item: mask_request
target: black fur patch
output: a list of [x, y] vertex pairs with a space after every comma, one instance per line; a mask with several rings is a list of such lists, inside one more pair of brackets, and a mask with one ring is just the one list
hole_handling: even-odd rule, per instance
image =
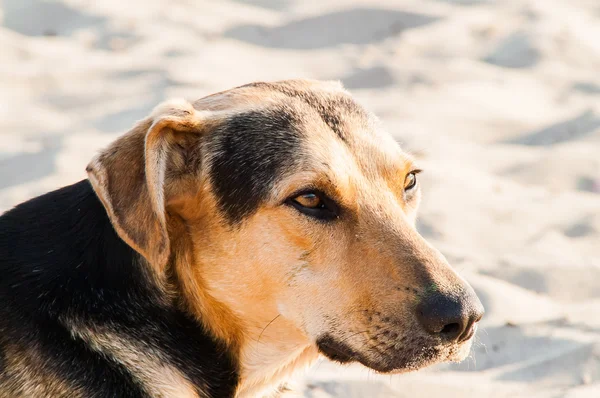
[[273, 183], [288, 169], [293, 165], [301, 150], [302, 134], [302, 120], [292, 110], [282, 105], [265, 110], [252, 110], [233, 116], [216, 129], [209, 150], [214, 155], [210, 169], [211, 180], [221, 208], [231, 223], [236, 224], [253, 213], [269, 193]]
[[[92, 328], [97, 325], [129, 340], [138, 342], [153, 352], [159, 352], [168, 364], [178, 369], [198, 389], [200, 396], [217, 397], [233, 396], [238, 380], [238, 370], [233, 357], [224, 345], [217, 341], [196, 321], [173, 305], [165, 305], [160, 298], [160, 291], [153, 283], [139, 255], [118, 237], [88, 181], [83, 181], [47, 194], [20, 205], [0, 217], [0, 352], [4, 351], [4, 344], [23, 347], [36, 346], [40, 358], [57, 377], [75, 385], [84, 386], [88, 397], [140, 397], [148, 395], [135, 381], [129, 370], [89, 348], [83, 341], [73, 337], [66, 326], [71, 318]], [[11, 382], [0, 375], [0, 387]]]

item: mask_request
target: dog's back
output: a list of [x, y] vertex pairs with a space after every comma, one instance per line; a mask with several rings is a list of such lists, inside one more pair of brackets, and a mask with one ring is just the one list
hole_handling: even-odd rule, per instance
[[[86, 180], [39, 197], [18, 206], [0, 217], [0, 358], [0, 397], [139, 397], [160, 394], [160, 389], [174, 393], [204, 396], [232, 396], [235, 385], [236, 372], [229, 357], [207, 333], [163, 297], [150, 276], [144, 271], [140, 256], [117, 236], [102, 205]], [[212, 384], [206, 383], [209, 376]]]

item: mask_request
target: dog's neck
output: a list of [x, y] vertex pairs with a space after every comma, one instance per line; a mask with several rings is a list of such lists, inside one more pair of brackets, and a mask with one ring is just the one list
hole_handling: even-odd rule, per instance
[[172, 249], [176, 254], [176, 260], [172, 264], [176, 278], [177, 289], [183, 297], [184, 306], [209, 330], [219, 339], [225, 342], [238, 359], [239, 365], [239, 381], [236, 398], [260, 396], [268, 396], [273, 393], [297, 371], [306, 368], [318, 358], [319, 354], [313, 342], [291, 322], [279, 315], [276, 308], [267, 304], [244, 305], [251, 299], [245, 298], [245, 291], [233, 288], [226, 292], [220, 292], [222, 297], [218, 296], [218, 292], [211, 292], [204, 280], [201, 268], [197, 266], [193, 253], [185, 249], [189, 242], [175, 241]]
[[[240, 282], [235, 273], [223, 271], [231, 268], [224, 264], [214, 265], [214, 258], [206, 255], [204, 250], [190, 250], [194, 245], [184, 223], [172, 222], [170, 226], [171, 235], [179, 237], [171, 241], [173, 255], [171, 265], [175, 285], [187, 312], [192, 314], [215, 336], [226, 344], [238, 360], [239, 382], [235, 398], [240, 398], [271, 395], [297, 371], [306, 368], [318, 358], [319, 354], [314, 342], [293, 323], [280, 315], [276, 305], [269, 301], [258, 298], [256, 290]], [[222, 278], [216, 287], [209, 282], [209, 278]]]
[[273, 393], [296, 373], [307, 368], [317, 359], [319, 354], [315, 345], [310, 342], [305, 335], [280, 316], [276, 316], [266, 323], [265, 326], [249, 328], [240, 352], [240, 384], [237, 391], [237, 397], [242, 398], [260, 396], [268, 396]]
[[[271, 396], [297, 372], [305, 369], [317, 360], [319, 356], [318, 349], [304, 334], [288, 321], [278, 315], [269, 316], [255, 321], [250, 326], [248, 321], [242, 323], [227, 306], [211, 297], [206, 299], [212, 304], [203, 305], [202, 308], [196, 308], [196, 312], [203, 324], [219, 338], [227, 342], [228, 346], [237, 354], [239, 366], [239, 383], [237, 388], [236, 398], [263, 397]], [[215, 311], [216, 307], [223, 312]]]

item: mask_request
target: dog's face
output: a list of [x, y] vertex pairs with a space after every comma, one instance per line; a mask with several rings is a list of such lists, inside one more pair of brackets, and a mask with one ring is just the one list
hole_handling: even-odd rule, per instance
[[[122, 188], [110, 180], [112, 168], [134, 168], [135, 159], [124, 165], [109, 157], [116, 151], [102, 154], [90, 167], [91, 179], [122, 237], [153, 263], [170, 264], [175, 281], [191, 302], [212, 299], [223, 310], [220, 314], [192, 303], [190, 307], [215, 318], [209, 327], [239, 329], [241, 341], [253, 330], [268, 335], [273, 327], [276, 345], [288, 339], [311, 342], [327, 357], [342, 362], [357, 361], [380, 372], [412, 370], [438, 361], [463, 359], [468, 353], [476, 323], [482, 316], [482, 306], [471, 288], [415, 230], [414, 223], [421, 193], [415, 163], [381, 127], [375, 119], [336, 84], [301, 81], [258, 83], [206, 97], [184, 111], [170, 108], [146, 123], [144, 174], [149, 187], [133, 199], [148, 195], [146, 206], [155, 210], [150, 218], [136, 203], [133, 215], [118, 215], [126, 200], [114, 198]], [[136, 218], [153, 221], [143, 228], [152, 234], [140, 237], [142, 227], [125, 225]]]

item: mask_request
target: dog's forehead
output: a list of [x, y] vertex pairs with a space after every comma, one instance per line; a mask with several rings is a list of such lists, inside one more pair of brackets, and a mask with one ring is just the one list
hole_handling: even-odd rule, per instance
[[258, 106], [267, 102], [271, 102], [286, 97], [299, 97], [306, 94], [315, 95], [348, 95], [348, 93], [339, 82], [333, 81], [318, 81], [312, 80], [300, 79], [298, 80], [288, 80], [273, 82], [256, 82], [236, 87], [228, 90], [215, 93], [197, 100], [194, 104], [195, 107], [216, 111], [252, 106]]
[[[327, 162], [329, 157], [350, 159], [368, 174], [378, 169], [395, 169], [400, 150], [394, 140], [379, 128], [377, 119], [360, 105], [337, 83], [300, 80], [271, 83], [254, 83], [203, 98], [194, 104], [196, 108], [211, 111], [222, 115], [211, 135], [209, 146], [210, 158], [209, 176], [221, 208], [232, 222], [237, 222], [254, 212], [269, 194], [275, 183], [296, 169], [308, 159]], [[344, 152], [347, 156], [334, 156]]]
[[[220, 113], [224, 119], [236, 118], [250, 111], [277, 109], [281, 112], [289, 113], [299, 128], [304, 129], [307, 135], [311, 133], [320, 135], [333, 133], [359, 155], [362, 150], [372, 149], [398, 153], [399, 149], [397, 144], [380, 126], [378, 118], [359, 104], [343, 87], [339, 81], [322, 81], [303, 79], [272, 82], [255, 82], [205, 97], [193, 103], [195, 108]], [[267, 110], [264, 117], [269, 117], [273, 113]]]
[[258, 109], [286, 105], [283, 110], [293, 111], [307, 121], [316, 114], [326, 125], [342, 139], [348, 135], [349, 131], [343, 131], [349, 126], [366, 126], [375, 118], [357, 103], [343, 88], [339, 82], [325, 82], [306, 80], [287, 80], [278, 82], [257, 82], [238, 87], [202, 98], [194, 104], [196, 108], [226, 113], [235, 116], [235, 113], [251, 109]]

